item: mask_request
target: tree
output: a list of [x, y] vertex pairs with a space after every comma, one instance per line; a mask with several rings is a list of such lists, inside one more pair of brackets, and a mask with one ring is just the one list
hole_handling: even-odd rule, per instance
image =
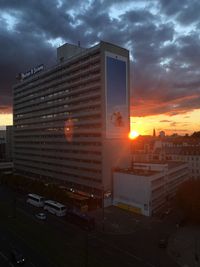
[[186, 217], [191, 220], [191, 221], [200, 223], [200, 180], [196, 180], [190, 179], [183, 183], [179, 188], [176, 195], [176, 198], [178, 206], [183, 212]]
[[191, 136], [191, 137], [196, 138], [200, 138], [200, 131], [196, 131], [198, 132], [194, 132]]

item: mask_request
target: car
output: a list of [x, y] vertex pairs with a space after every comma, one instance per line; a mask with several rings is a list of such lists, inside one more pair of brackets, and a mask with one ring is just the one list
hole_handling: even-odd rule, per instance
[[13, 263], [19, 264], [20, 265], [24, 263], [25, 261], [25, 259], [22, 253], [22, 252], [17, 249], [12, 249], [11, 252], [11, 256]]
[[44, 213], [38, 213], [34, 216], [38, 219], [41, 220], [46, 220], [46, 214]]

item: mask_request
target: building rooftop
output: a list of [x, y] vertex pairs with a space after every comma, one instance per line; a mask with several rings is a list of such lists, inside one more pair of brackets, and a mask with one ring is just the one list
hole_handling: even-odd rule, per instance
[[165, 160], [159, 161], [154, 160], [150, 161], [142, 161], [134, 162], [134, 166], [137, 167], [138, 167], [138, 166], [143, 164], [147, 166], [150, 165], [167, 165], [169, 169], [180, 166], [184, 164], [185, 164], [185, 162], [175, 161], [169, 161]]
[[160, 172], [161, 171], [154, 171], [146, 169], [146, 170], [134, 168], [116, 168], [115, 171], [116, 172], [124, 173], [129, 174], [140, 176], [151, 176]]

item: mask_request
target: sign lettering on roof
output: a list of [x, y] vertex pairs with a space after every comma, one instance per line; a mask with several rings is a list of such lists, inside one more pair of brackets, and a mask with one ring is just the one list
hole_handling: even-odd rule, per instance
[[23, 80], [41, 71], [44, 69], [44, 65], [42, 64], [40, 65], [35, 67], [30, 69], [30, 70], [24, 73], [20, 73], [20, 75], [19, 75], [21, 80]]

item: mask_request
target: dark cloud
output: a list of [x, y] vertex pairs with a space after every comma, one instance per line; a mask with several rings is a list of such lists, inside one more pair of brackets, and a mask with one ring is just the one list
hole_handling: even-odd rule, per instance
[[182, 9], [186, 7], [189, 2], [193, 2], [195, 1], [183, 0], [159, 0], [161, 1], [157, 1], [159, 2], [161, 6], [161, 10], [167, 15], [169, 16], [176, 15], [176, 14], [181, 12]]
[[131, 101], [133, 105], [131, 111], [131, 115], [143, 116], [166, 113], [171, 116], [200, 108], [200, 81], [199, 77], [200, 71], [200, 38], [199, 30], [200, 20], [199, 1], [195, 0], [142, 0], [134, 1], [128, 0], [124, 1], [114, 0], [109, 1], [101, 0], [76, 1], [72, 0], [64, 1], [65, 0], [51, 1], [46, 0], [36, 1], [0, 0], [0, 69], [1, 73], [0, 88], [0, 112], [9, 111], [12, 103], [12, 86], [15, 82], [15, 77], [18, 72], [24, 71], [43, 62], [48, 67], [55, 63], [56, 48], [51, 45], [57, 38], [61, 43], [66, 42], [76, 43], [80, 41], [82, 46], [88, 47], [102, 39], [125, 47], [129, 49], [133, 58], [131, 65], [132, 97]]
[[198, 22], [199, 21], [200, 13], [200, 2], [197, 0], [198, 1], [193, 1], [191, 5], [191, 3], [189, 3], [186, 5], [184, 5], [179, 14], [177, 18], [178, 21], [184, 25], [188, 26], [189, 24]]

